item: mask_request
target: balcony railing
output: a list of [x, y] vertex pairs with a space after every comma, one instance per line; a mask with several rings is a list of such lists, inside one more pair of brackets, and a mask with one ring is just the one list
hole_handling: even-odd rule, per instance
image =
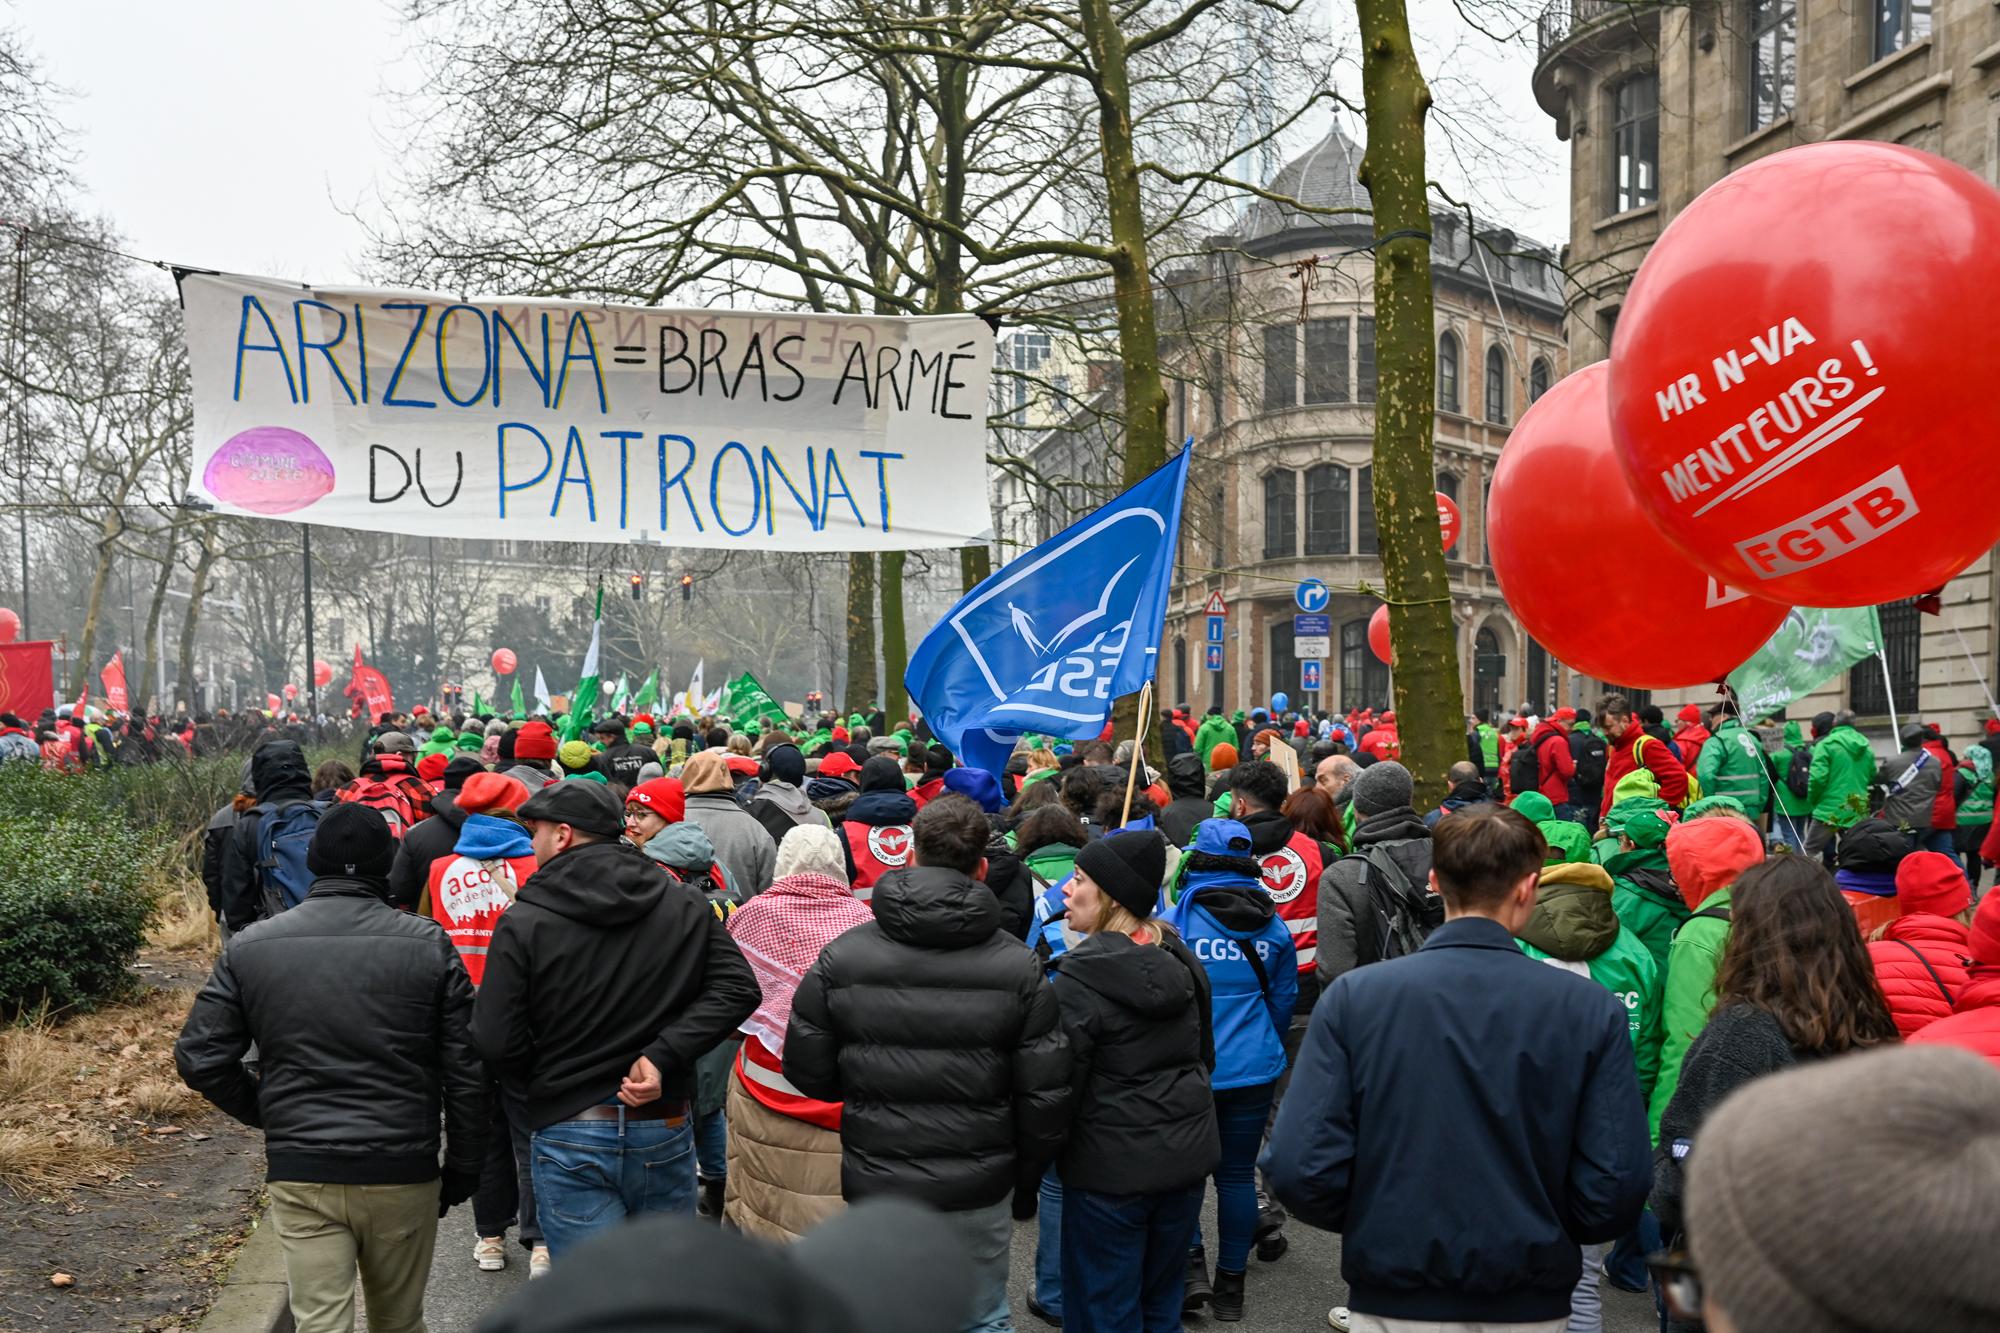
[[1610, 15], [1657, 7], [1657, 0], [1553, 0], [1539, 15], [1537, 27], [1537, 57], [1538, 63], [1577, 32], [1594, 25]]

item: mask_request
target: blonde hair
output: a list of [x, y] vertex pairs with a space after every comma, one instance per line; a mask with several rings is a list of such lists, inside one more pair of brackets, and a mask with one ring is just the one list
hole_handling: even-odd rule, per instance
[[1052, 751], [1046, 748], [1038, 748], [1029, 751], [1027, 757], [1028, 769], [1032, 772], [1059, 768], [1059, 761]]

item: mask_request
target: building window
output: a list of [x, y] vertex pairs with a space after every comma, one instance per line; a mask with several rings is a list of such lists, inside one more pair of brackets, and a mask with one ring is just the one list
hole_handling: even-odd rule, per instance
[[1210, 555], [1212, 566], [1217, 569], [1224, 568], [1228, 547], [1226, 536], [1226, 494], [1224, 486], [1217, 484], [1211, 493], [1209, 510], [1211, 546]]
[[1486, 420], [1494, 423], [1505, 424], [1507, 420], [1507, 368], [1505, 354], [1497, 344], [1489, 348], [1485, 361], [1484, 390], [1484, 407]]
[[1264, 476], [1264, 518], [1265, 538], [1263, 554], [1265, 559], [1293, 557], [1297, 552], [1296, 473], [1288, 469], [1275, 469]]
[[1928, 37], [1931, 30], [1931, 0], [1875, 0], [1875, 38], [1873, 56], [1881, 59]]
[[1447, 332], [1440, 336], [1437, 361], [1438, 403], [1440, 410], [1452, 413], [1460, 412], [1460, 383], [1459, 342], [1452, 333]]
[[[1612, 124], [1613, 160], [1613, 213], [1620, 213], [1655, 203], [1658, 197], [1658, 74], [1648, 73], [1627, 79], [1614, 90]], [[1878, 0], [1884, 4], [1895, 0]]]
[[1475, 710], [1487, 710], [1489, 717], [1501, 711], [1501, 688], [1506, 666], [1505, 656], [1501, 653], [1498, 637], [1490, 627], [1481, 627], [1475, 637], [1473, 696]]
[[1378, 553], [1378, 537], [1372, 487], [1372, 465], [1365, 465], [1358, 470], [1356, 524], [1356, 553], [1370, 555]]
[[1884, 687], [1893, 688], [1894, 712], [1905, 720], [1920, 710], [1919, 689], [1921, 658], [1921, 636], [1920, 613], [1913, 598], [1879, 606], [1882, 652], [1888, 663], [1888, 679], [1885, 683], [1882, 659], [1870, 657], [1855, 665], [1850, 672], [1850, 708], [1859, 715], [1872, 717], [1889, 715], [1892, 701]]
[[1553, 684], [1551, 676], [1551, 663], [1547, 650], [1530, 637], [1527, 644], [1524, 686], [1525, 697], [1533, 712], [1546, 716], [1552, 710]]
[[1305, 476], [1305, 533], [1304, 554], [1309, 555], [1344, 555], [1349, 552], [1350, 526], [1351, 476], [1348, 468], [1338, 464], [1324, 464], [1307, 469]]
[[1531, 364], [1529, 380], [1529, 397], [1531, 403], [1538, 400], [1550, 387], [1552, 372], [1550, 364], [1545, 358], [1536, 357]]
[[1371, 317], [1361, 317], [1356, 319], [1356, 402], [1375, 403], [1377, 394], [1377, 376], [1375, 330], [1375, 320]]
[[1305, 323], [1305, 402], [1309, 404], [1344, 402], [1349, 401], [1348, 324], [1347, 319], [1311, 319]]
[[1221, 348], [1216, 348], [1211, 352], [1209, 373], [1210, 381], [1207, 396], [1209, 404], [1209, 422], [1211, 429], [1220, 429], [1223, 424], [1224, 394], [1224, 357]]
[[1755, 130], [1770, 125], [1790, 113], [1793, 105], [1796, 74], [1796, 0], [1750, 0], [1747, 96], [1748, 129]]
[[1479, 527], [1480, 526], [1482, 541], [1481, 547], [1482, 563], [1488, 566], [1492, 564], [1490, 552], [1490, 527], [1489, 523], [1490, 507], [1491, 476], [1489, 470], [1483, 485]]
[[1265, 697], [1280, 692], [1295, 693], [1300, 690], [1302, 677], [1297, 656], [1294, 624], [1289, 616], [1278, 616], [1270, 622], [1268, 630], [1269, 653], [1267, 658], [1268, 688], [1264, 692]]
[[1003, 361], [1014, 373], [1009, 379], [1005, 392], [1009, 402], [1008, 420], [1015, 425], [1025, 424], [1032, 387], [1031, 376], [1040, 369], [1050, 356], [1052, 348], [1051, 336], [1047, 333], [1021, 332], [1010, 336], [1002, 346], [1000, 354]]
[[[1460, 490], [1459, 478], [1454, 474], [1445, 472], [1437, 474], [1436, 483], [1437, 492], [1449, 498], [1455, 505], [1459, 502]], [[1455, 541], [1452, 546], [1444, 549], [1447, 557], [1453, 556], [1459, 546]], [[1463, 528], [1463, 516], [1461, 511], [1461, 533]]]
[[1263, 349], [1264, 353], [1262, 406], [1267, 410], [1293, 407], [1296, 403], [1296, 326], [1286, 324], [1265, 326], [1263, 330]]
[[1366, 643], [1367, 618], [1345, 621], [1340, 628], [1339, 649], [1340, 689], [1339, 707], [1345, 711], [1365, 707], [1388, 708], [1390, 685], [1388, 667], [1376, 658]]

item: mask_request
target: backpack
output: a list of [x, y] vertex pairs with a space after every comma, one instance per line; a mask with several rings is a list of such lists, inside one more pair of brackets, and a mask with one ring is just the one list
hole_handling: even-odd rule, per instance
[[336, 792], [336, 802], [364, 805], [383, 815], [393, 837], [400, 841], [408, 830], [420, 817], [415, 800], [405, 787], [380, 778], [363, 776], [356, 779]]
[[1672, 933], [1675, 937], [1692, 920], [1703, 918], [1719, 920], [1728, 924], [1732, 918], [1731, 908], [1725, 907], [1715, 908], [1706, 908], [1692, 912], [1689, 916], [1676, 925]]
[[1607, 762], [1607, 748], [1603, 738], [1594, 733], [1573, 733], [1570, 741], [1576, 767], [1572, 783], [1580, 792], [1600, 792], [1603, 786]]
[[271, 917], [299, 904], [309, 892], [315, 877], [307, 865], [307, 851], [328, 804], [309, 800], [299, 800], [276, 806], [261, 804], [252, 809], [260, 817], [256, 834], [256, 873], [265, 917]]
[[1360, 862], [1360, 885], [1368, 902], [1368, 919], [1357, 922], [1357, 965], [1402, 957], [1415, 952], [1444, 919], [1444, 906], [1441, 896], [1415, 890], [1400, 866], [1386, 853], [1369, 848], [1340, 859]]
[[1517, 746], [1509, 760], [1509, 778], [1513, 795], [1519, 795], [1539, 788], [1539, 771], [1538, 748], [1524, 743]]
[[1810, 745], [1802, 743], [1792, 749], [1784, 779], [1785, 786], [1795, 797], [1806, 798], [1809, 793], [1812, 752]]

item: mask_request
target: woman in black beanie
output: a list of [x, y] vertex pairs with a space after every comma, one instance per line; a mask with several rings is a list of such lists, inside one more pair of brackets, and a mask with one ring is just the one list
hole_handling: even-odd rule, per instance
[[1173, 1333], [1180, 1328], [1187, 1241], [1198, 1217], [1204, 1181], [1219, 1159], [1219, 1143], [1209, 1083], [1214, 1057], [1207, 975], [1173, 930], [1153, 917], [1166, 867], [1166, 846], [1155, 830], [1117, 831], [1083, 847], [1064, 893], [1070, 925], [1086, 937], [1056, 964], [1055, 988], [1072, 1054], [1072, 1124], [1056, 1169], [1063, 1183], [1062, 1262], [1063, 1326], [1072, 1333]]

